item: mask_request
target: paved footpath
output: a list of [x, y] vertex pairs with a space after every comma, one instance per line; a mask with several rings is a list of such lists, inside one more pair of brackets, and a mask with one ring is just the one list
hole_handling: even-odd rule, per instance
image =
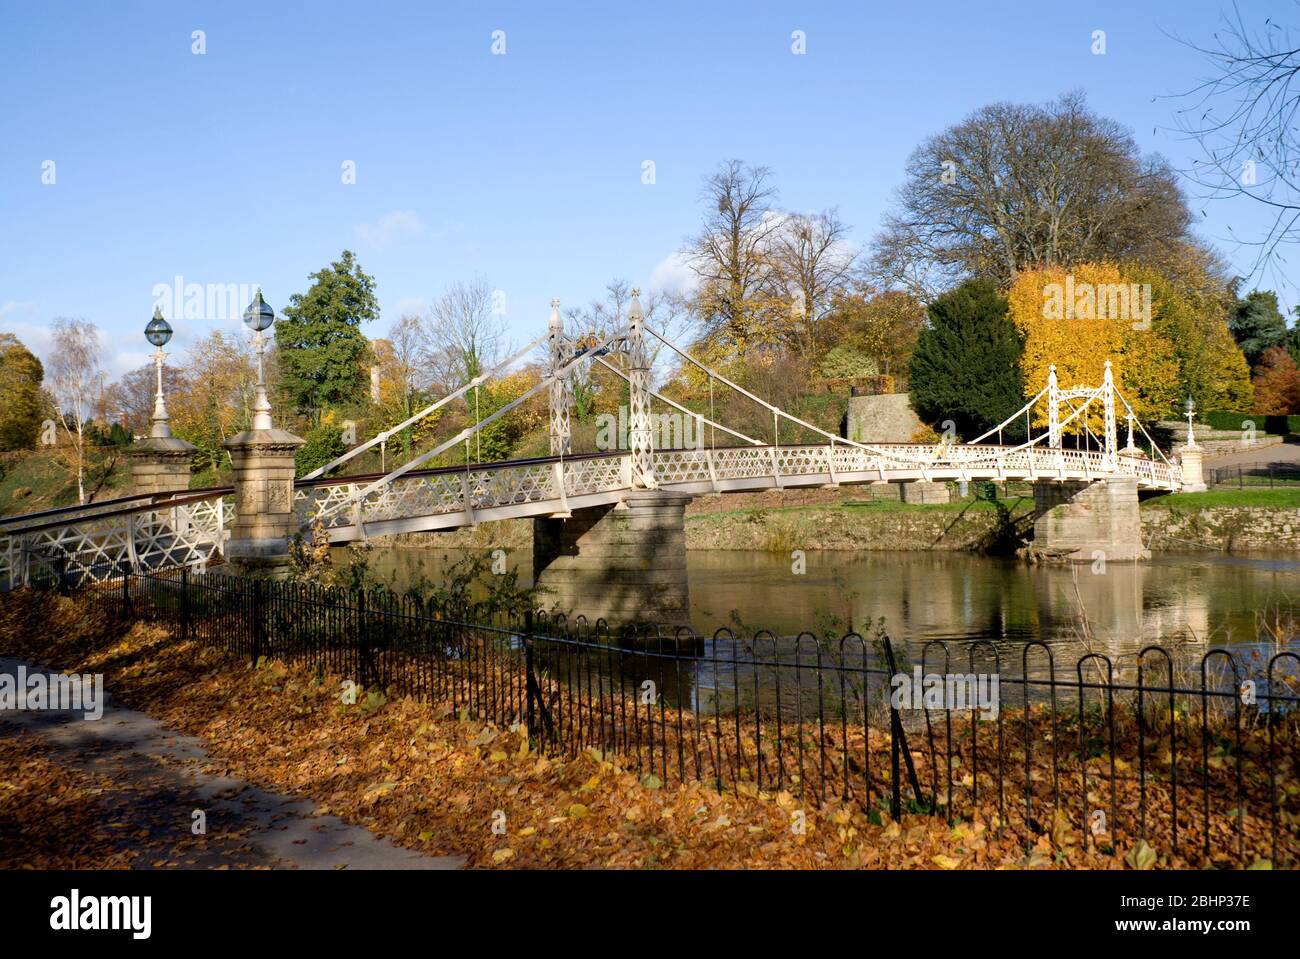
[[[49, 761], [96, 778], [105, 789], [99, 796], [115, 829], [121, 831], [120, 849], [137, 852], [134, 868], [425, 869], [458, 869], [465, 863], [462, 857], [435, 857], [401, 847], [330, 815], [316, 815], [314, 802], [263, 790], [240, 780], [211, 773], [213, 764], [200, 739], [176, 732], [143, 713], [120, 706], [108, 694], [102, 718], [86, 722], [79, 711], [0, 711], [0, 735], [38, 734], [48, 746]], [[15, 677], [21, 665], [29, 674], [51, 672], [16, 659], [0, 657], [0, 673]], [[192, 831], [195, 809], [206, 814], [206, 835], [196, 836]]]

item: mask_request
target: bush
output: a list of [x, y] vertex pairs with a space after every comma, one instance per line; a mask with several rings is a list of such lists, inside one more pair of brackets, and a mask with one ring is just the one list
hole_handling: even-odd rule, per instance
[[343, 441], [341, 426], [324, 423], [306, 433], [304, 445], [298, 449], [295, 455], [295, 468], [298, 476], [302, 476], [326, 464], [344, 453], [347, 448]]

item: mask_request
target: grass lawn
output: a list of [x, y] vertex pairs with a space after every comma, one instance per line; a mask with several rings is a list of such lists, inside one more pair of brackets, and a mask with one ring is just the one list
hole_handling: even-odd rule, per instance
[[1300, 508], [1300, 488], [1283, 488], [1273, 489], [1248, 487], [1244, 489], [1223, 488], [1193, 493], [1177, 493], [1150, 499], [1141, 504], [1144, 509], [1161, 508], [1189, 509], [1215, 507], [1251, 507], [1284, 509], [1289, 508]]

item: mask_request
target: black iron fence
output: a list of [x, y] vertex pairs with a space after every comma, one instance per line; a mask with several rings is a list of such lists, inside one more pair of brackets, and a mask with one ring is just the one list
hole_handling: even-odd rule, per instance
[[1231, 466], [1206, 469], [1206, 475], [1209, 486], [1221, 488], [1255, 489], [1262, 488], [1300, 488], [1300, 469], [1282, 466], [1258, 466], [1254, 467]]
[[[104, 613], [169, 622], [178, 637], [218, 647], [254, 666], [276, 659], [304, 665], [338, 686], [342, 697], [380, 691], [450, 707], [463, 717], [526, 727], [540, 749], [568, 757], [590, 749], [619, 754], [642, 776], [656, 776], [663, 784], [702, 779], [722, 789], [784, 791], [812, 804], [835, 796], [859, 802], [872, 814], [918, 812], [982, 821], [1031, 845], [1042, 836], [1121, 857], [1142, 840], [1177, 863], [1200, 866], [1269, 863], [1294, 868], [1300, 848], [1299, 654], [1291, 648], [1246, 657], [1219, 648], [1190, 659], [1154, 645], [1123, 661], [1092, 652], [1058, 669], [1053, 648], [1036, 641], [1011, 654], [989, 642], [901, 649], [886, 636], [738, 635], [725, 629], [703, 638], [687, 630], [631, 629], [613, 633], [601, 622], [491, 611], [486, 605], [448, 608], [383, 589], [355, 590], [183, 570], [139, 574], [123, 567], [114, 579], [81, 589]], [[68, 564], [54, 564], [44, 583], [74, 589]]]

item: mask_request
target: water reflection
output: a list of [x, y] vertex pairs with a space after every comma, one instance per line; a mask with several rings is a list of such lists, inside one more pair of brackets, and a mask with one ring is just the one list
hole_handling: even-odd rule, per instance
[[[1059, 675], [1073, 673], [1074, 659], [1091, 649], [1132, 666], [1136, 652], [1152, 642], [1183, 649], [1182, 659], [1192, 663], [1213, 646], [1230, 646], [1249, 656], [1263, 636], [1260, 616], [1280, 620], [1286, 633], [1300, 595], [1300, 560], [1292, 554], [1235, 556], [1162, 554], [1148, 563], [1035, 567], [1012, 560], [933, 552], [901, 553], [811, 552], [804, 575], [794, 574], [788, 557], [776, 553], [716, 551], [689, 554], [692, 622], [705, 636], [724, 626], [748, 637], [765, 628], [782, 640], [767, 643], [774, 658], [792, 667], [793, 637], [804, 631], [825, 634], [862, 633], [870, 656], [875, 625], [880, 618], [903, 659], [917, 663], [927, 642], [947, 642], [955, 668], [968, 668], [967, 646], [982, 640], [993, 645], [1006, 668], [1018, 673], [1025, 642], [1042, 641], [1052, 648]], [[422, 572], [431, 576], [464, 554], [458, 551], [385, 548], [371, 552], [371, 566], [400, 585]], [[729, 660], [738, 646], [728, 638], [706, 644], [703, 660], [683, 676], [678, 665], [657, 679], [674, 700], [690, 702], [703, 674], [711, 675], [704, 687], [726, 685], [708, 660]], [[525, 582], [531, 582], [529, 555], [522, 550], [509, 556]], [[988, 666], [993, 654], [985, 643], [976, 660]], [[1047, 658], [1039, 652], [1031, 659], [1038, 674]]]

